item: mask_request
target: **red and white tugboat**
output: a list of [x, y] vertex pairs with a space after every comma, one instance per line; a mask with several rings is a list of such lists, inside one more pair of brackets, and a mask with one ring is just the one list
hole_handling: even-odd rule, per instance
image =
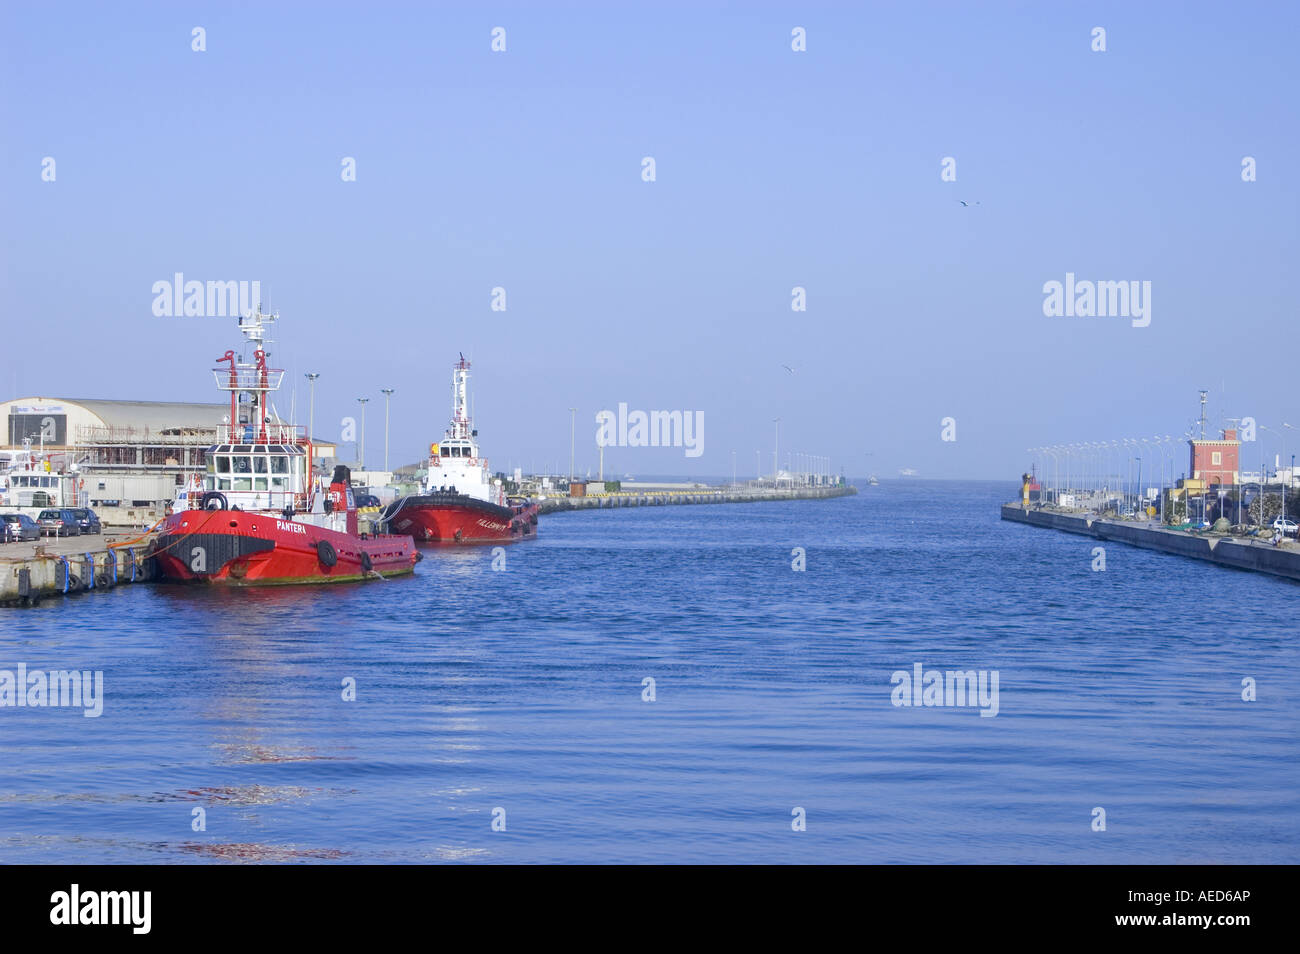
[[538, 506], [522, 498], [507, 498], [499, 480], [492, 477], [487, 459], [481, 457], [467, 406], [467, 384], [471, 364], [462, 355], [453, 368], [452, 393], [453, 417], [442, 441], [431, 444], [428, 469], [421, 493], [400, 498], [385, 508], [381, 517], [391, 532], [410, 534], [417, 542], [435, 544], [503, 543], [534, 537], [537, 531]]
[[195, 475], [177, 495], [173, 513], [165, 519], [151, 553], [164, 579], [238, 585], [343, 582], [411, 573], [419, 557], [409, 536], [359, 535], [356, 507], [347, 467], [337, 466], [329, 486], [312, 477], [313, 445], [301, 428], [281, 421], [267, 395], [280, 387], [284, 370], [267, 368], [266, 327], [279, 316], [266, 314], [258, 313], [238, 319], [240, 330], [254, 349], [251, 363], [229, 350], [220, 360], [228, 365], [214, 370], [218, 387], [230, 393], [230, 417], [220, 430], [217, 444], [207, 448], [207, 474]]

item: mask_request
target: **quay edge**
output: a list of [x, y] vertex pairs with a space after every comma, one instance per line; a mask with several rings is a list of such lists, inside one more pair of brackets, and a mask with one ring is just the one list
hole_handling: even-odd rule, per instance
[[1300, 550], [1258, 542], [1229, 534], [1190, 533], [1185, 531], [1103, 518], [1090, 514], [1075, 514], [1044, 510], [1026, 509], [1018, 502], [1001, 506], [1001, 519], [1080, 535], [1103, 541], [1113, 541], [1214, 563], [1229, 568], [1265, 573], [1300, 581]]
[[48, 597], [147, 581], [153, 578], [153, 567], [147, 540], [134, 541], [127, 545], [110, 545], [105, 541], [96, 541], [97, 549], [90, 549], [79, 537], [33, 545], [24, 552], [9, 551], [0, 556], [0, 606], [30, 606]]

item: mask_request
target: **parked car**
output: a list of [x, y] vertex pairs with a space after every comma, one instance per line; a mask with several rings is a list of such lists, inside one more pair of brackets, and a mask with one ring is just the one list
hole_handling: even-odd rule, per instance
[[43, 534], [55, 536], [79, 536], [81, 532], [80, 525], [74, 513], [69, 509], [48, 509], [40, 511], [37, 521]]
[[1297, 523], [1279, 515], [1272, 524], [1272, 528], [1287, 534], [1295, 534], [1298, 528]]
[[39, 525], [26, 514], [16, 513], [7, 513], [0, 516], [0, 539], [4, 542], [19, 542], [34, 541], [40, 539], [41, 531]]
[[75, 515], [82, 534], [100, 534], [102, 530], [100, 521], [96, 514], [91, 510], [87, 508], [73, 508], [71, 512]]

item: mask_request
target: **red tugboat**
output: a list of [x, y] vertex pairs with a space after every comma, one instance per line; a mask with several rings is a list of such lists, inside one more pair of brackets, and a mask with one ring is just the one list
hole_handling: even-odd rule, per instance
[[240, 330], [256, 350], [251, 364], [229, 351], [219, 360], [228, 366], [213, 370], [219, 388], [230, 392], [230, 417], [220, 429], [219, 443], [207, 448], [207, 473], [200, 479], [196, 474], [178, 494], [173, 513], [165, 519], [152, 551], [160, 576], [168, 580], [236, 585], [345, 582], [411, 573], [419, 557], [409, 536], [359, 535], [356, 505], [347, 467], [337, 466], [327, 490], [312, 474], [313, 444], [299, 427], [281, 422], [267, 395], [280, 387], [284, 370], [267, 368], [266, 325], [279, 316], [262, 314], [259, 307], [256, 314], [238, 319]]
[[435, 544], [464, 544], [503, 543], [536, 537], [538, 507], [523, 498], [507, 498], [499, 480], [492, 478], [487, 459], [481, 457], [476, 439], [477, 435], [467, 411], [467, 384], [471, 364], [462, 355], [453, 368], [452, 393], [453, 417], [442, 441], [431, 444], [428, 470], [421, 493], [400, 498], [385, 508], [380, 517], [391, 532], [410, 534], [417, 542]]

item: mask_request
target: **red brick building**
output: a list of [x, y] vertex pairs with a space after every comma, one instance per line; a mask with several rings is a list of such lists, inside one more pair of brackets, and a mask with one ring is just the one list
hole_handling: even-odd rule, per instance
[[1239, 463], [1240, 443], [1235, 429], [1228, 429], [1223, 432], [1223, 437], [1217, 440], [1203, 439], [1194, 439], [1189, 442], [1191, 452], [1189, 473], [1192, 478], [1206, 481], [1208, 486], [1219, 485], [1235, 485], [1239, 483]]

